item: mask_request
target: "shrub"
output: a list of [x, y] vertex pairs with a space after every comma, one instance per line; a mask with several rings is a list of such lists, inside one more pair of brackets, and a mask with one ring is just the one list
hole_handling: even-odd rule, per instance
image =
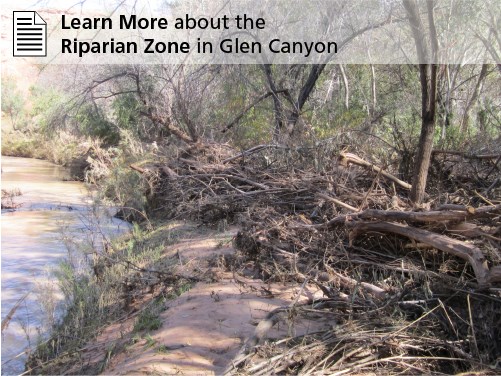
[[1, 85], [1, 110], [9, 116], [13, 129], [17, 131], [18, 120], [22, 117], [25, 100], [21, 92], [17, 89], [17, 85], [14, 79], [9, 77], [5, 77], [7, 78], [2, 78]]

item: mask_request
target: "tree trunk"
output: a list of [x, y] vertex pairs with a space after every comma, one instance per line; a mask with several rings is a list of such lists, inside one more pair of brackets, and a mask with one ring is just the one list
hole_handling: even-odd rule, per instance
[[348, 77], [347, 76], [345, 70], [342, 65], [341, 63], [339, 66], [340, 70], [343, 80], [344, 87], [345, 91], [345, 109], [348, 110], [349, 110], [349, 100], [350, 94]]
[[428, 171], [430, 163], [433, 146], [433, 141], [435, 126], [435, 119], [433, 114], [433, 117], [423, 118], [418, 150], [415, 163], [412, 182], [412, 188], [410, 193], [410, 197], [413, 202], [419, 204], [424, 200]]
[[477, 102], [479, 96], [482, 89], [484, 80], [487, 75], [488, 70], [488, 66], [485, 64], [483, 64], [476, 84], [472, 95], [465, 109], [462, 120], [461, 125], [461, 133], [465, 135], [468, 130], [470, 121], [470, 115], [471, 111]]
[[428, 26], [431, 42], [429, 47], [427, 44], [427, 38], [425, 32], [425, 27], [421, 18], [418, 6], [415, 0], [404, 0], [404, 6], [407, 12], [413, 35], [416, 46], [417, 55], [420, 63], [419, 68], [420, 80], [422, 99], [422, 116], [421, 133], [415, 161], [410, 198], [415, 204], [420, 204], [424, 199], [427, 179], [433, 145], [433, 141], [436, 119], [436, 107], [438, 66], [434, 62], [436, 61], [438, 49], [438, 40], [435, 27], [434, 16], [434, 0], [427, 0]]
[[290, 137], [298, 121], [301, 114], [302, 110], [310, 95], [314, 89], [317, 81], [326, 66], [325, 64], [316, 64], [312, 65], [307, 79], [305, 83], [302, 87], [298, 96], [298, 98], [290, 114], [287, 119], [287, 129]]
[[375, 73], [375, 68], [373, 64], [370, 65], [371, 77], [371, 100], [369, 118], [370, 116], [369, 122], [370, 120], [371, 124], [375, 117], [377, 102], [376, 80]]
[[271, 64], [264, 64], [263, 67], [268, 83], [269, 88], [272, 93], [272, 95], [274, 106], [274, 110], [275, 124], [273, 136], [273, 141], [277, 141], [284, 124], [283, 107], [279, 97], [278, 96], [278, 92], [274, 81], [272, 75]]

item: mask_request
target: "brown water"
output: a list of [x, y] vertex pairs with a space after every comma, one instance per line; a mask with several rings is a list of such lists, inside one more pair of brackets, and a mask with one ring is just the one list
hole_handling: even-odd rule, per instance
[[[98, 225], [108, 237], [128, 230], [128, 224], [100, 211], [97, 215], [90, 205], [90, 200], [87, 189], [82, 183], [63, 181], [67, 174], [65, 169], [44, 161], [22, 158], [2, 157], [2, 189], [7, 190], [19, 189], [23, 195], [14, 198], [15, 202], [21, 205], [16, 211], [2, 210], [1, 227], [1, 315], [3, 321], [21, 297], [27, 295], [13, 315], [8, 327], [2, 332], [1, 349], [2, 375], [21, 374], [24, 370], [24, 365], [27, 355], [22, 352], [36, 345], [38, 339], [45, 336], [52, 318], [56, 319], [61, 316], [61, 308], [57, 304], [61, 297], [50, 271], [61, 261], [68, 257], [68, 243], [73, 249], [77, 243], [100, 242], [94, 230]], [[47, 312], [53, 312], [52, 316], [47, 317]]]

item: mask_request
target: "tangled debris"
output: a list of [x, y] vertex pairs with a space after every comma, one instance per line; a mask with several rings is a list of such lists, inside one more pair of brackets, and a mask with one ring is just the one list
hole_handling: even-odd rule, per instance
[[263, 280], [296, 281], [300, 284], [313, 283], [323, 291], [325, 299], [283, 308], [287, 315], [274, 316], [265, 324], [268, 328], [290, 318], [291, 314], [327, 318], [333, 322], [331, 330], [300, 337], [291, 337], [272, 343], [264, 343], [265, 334], [246, 345], [227, 372], [262, 375], [271, 373], [334, 374], [398, 374], [444, 374], [466, 372], [499, 373], [501, 369], [501, 200], [499, 185], [499, 157], [468, 159], [469, 166], [476, 161], [475, 176], [454, 181], [460, 189], [432, 197], [422, 207], [412, 207], [406, 196], [410, 185], [387, 171], [353, 154], [342, 152], [332, 159], [328, 168], [319, 169], [305, 164], [300, 151], [269, 145], [262, 145], [240, 153], [219, 145], [189, 150], [178, 158], [153, 166], [130, 166], [150, 181], [159, 212], [173, 218], [191, 218], [205, 223], [238, 222], [242, 229], [233, 241], [247, 264], [251, 263]]
[[21, 191], [17, 188], [9, 190], [3, 189], [1, 191], [1, 209], [10, 210], [15, 210], [22, 206], [22, 204], [17, 202], [16, 203], [15, 197], [20, 196], [22, 195]]

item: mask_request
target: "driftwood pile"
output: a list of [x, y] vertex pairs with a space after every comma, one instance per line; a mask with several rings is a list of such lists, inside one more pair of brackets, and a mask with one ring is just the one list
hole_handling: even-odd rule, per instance
[[[210, 224], [237, 222], [242, 228], [234, 242], [247, 266], [251, 263], [259, 275], [266, 280], [314, 284], [323, 291], [324, 300], [288, 308], [298, 314], [315, 316], [335, 322], [333, 330], [271, 343], [258, 343], [244, 351], [228, 371], [256, 374], [285, 373], [326, 374], [402, 373], [411, 374], [477, 371], [499, 373], [501, 361], [501, 200], [499, 193], [499, 167], [476, 190], [475, 201], [467, 196], [472, 187], [435, 198], [431, 196], [425, 206], [413, 207], [407, 198], [410, 185], [387, 171], [354, 154], [340, 152], [323, 171], [301, 167], [295, 152], [268, 145], [261, 145], [239, 154], [220, 146], [187, 153], [169, 162], [150, 167], [130, 166], [154, 182], [156, 204], [163, 215], [195, 219]], [[477, 205], [461, 205], [456, 202], [475, 202]]]

